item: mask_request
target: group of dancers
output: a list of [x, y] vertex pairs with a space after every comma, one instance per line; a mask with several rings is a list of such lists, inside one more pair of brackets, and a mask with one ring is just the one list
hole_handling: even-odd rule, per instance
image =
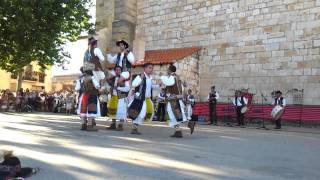
[[[107, 116], [112, 119], [111, 125], [106, 129], [113, 130], [123, 131], [123, 123], [128, 119], [132, 119], [132, 125], [131, 134], [140, 135], [138, 126], [153, 119], [154, 111], [154, 106], [152, 100], [151, 101], [153, 89], [160, 89], [160, 84], [154, 84], [152, 79], [153, 69], [153, 65], [149, 63], [144, 63], [143, 72], [132, 78], [131, 68], [134, 63], [134, 55], [129, 49], [129, 45], [126, 41], [122, 40], [116, 42], [119, 52], [115, 55], [108, 53], [106, 60], [111, 64], [115, 64], [114, 68], [110, 71], [104, 71], [101, 64], [106, 59], [101, 51], [97, 46], [97, 40], [92, 37], [88, 39], [88, 49], [85, 54], [84, 59], [84, 64], [81, 70], [83, 75], [76, 81], [75, 89], [79, 92], [79, 102], [77, 112], [80, 116], [81, 120], [81, 130], [92, 131], [98, 131], [94, 118], [101, 117], [101, 112], [100, 101], [107, 102], [108, 111]], [[192, 108], [190, 103], [185, 104], [183, 100], [182, 85], [180, 78], [176, 73], [176, 68], [173, 64], [168, 67], [167, 75], [161, 77], [161, 83], [165, 88], [167, 97], [166, 100], [166, 109], [169, 120], [169, 126], [175, 129], [174, 134], [170, 137], [179, 138], [183, 138], [181, 127], [182, 123], [187, 125], [192, 135], [195, 126], [195, 122], [191, 120]], [[108, 101], [108, 93], [111, 97]]]

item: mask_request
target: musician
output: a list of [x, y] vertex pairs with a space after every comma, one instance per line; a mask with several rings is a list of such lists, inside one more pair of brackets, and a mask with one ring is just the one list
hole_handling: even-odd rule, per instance
[[92, 63], [95, 65], [95, 69], [93, 70], [93, 74], [95, 78], [99, 83], [100, 81], [101, 80], [105, 78], [105, 76], [101, 63], [102, 62], [106, 59], [105, 58], [102, 52], [97, 46], [97, 40], [94, 38], [92, 37], [88, 39], [88, 43], [89, 45], [84, 57], [84, 64], [90, 62], [88, 63]]
[[83, 63], [87, 62], [91, 60], [91, 55], [90, 51], [91, 47], [91, 43], [95, 38], [94, 37], [90, 37], [89, 39], [88, 37], [88, 47], [86, 51], [85, 52], [84, 56]]
[[[116, 46], [119, 48], [119, 52], [115, 55], [107, 54], [107, 58], [108, 62], [112, 64], [116, 64], [117, 67], [121, 67], [121, 71], [122, 71], [120, 80], [118, 81], [123, 81], [130, 78], [131, 69], [132, 65], [134, 62], [135, 61], [133, 53], [129, 50], [129, 44], [124, 40], [120, 40], [116, 42]], [[111, 71], [111, 75], [110, 77], [111, 79], [114, 75], [115, 77], [115, 71]]]
[[133, 128], [131, 134], [141, 135], [139, 134], [141, 134], [138, 130], [138, 126], [142, 124], [145, 120], [147, 121], [151, 121], [154, 114], [154, 107], [151, 97], [152, 99], [152, 90], [156, 88], [159, 88], [159, 85], [156, 85], [152, 83], [152, 78], [151, 76], [153, 72], [153, 65], [148, 63], [147, 63], [145, 64], [144, 65], [144, 72], [140, 75], [136, 76], [134, 80], [132, 82], [132, 87], [135, 88], [135, 93], [133, 102], [130, 104], [129, 109], [129, 116], [133, 121]]
[[210, 120], [210, 124], [217, 125], [217, 121], [216, 108], [217, 101], [220, 97], [218, 93], [217, 91], [216, 93], [215, 86], [213, 86], [212, 85], [211, 90], [208, 96], [209, 106], [209, 112]]
[[[170, 65], [168, 69], [168, 75], [166, 76], [161, 76], [161, 79], [162, 83], [166, 86], [167, 96], [168, 94], [167, 112], [170, 120], [169, 125], [170, 127], [175, 128], [175, 133], [170, 137], [178, 138], [183, 138], [182, 131], [180, 128], [180, 124], [188, 121], [186, 115], [184, 102], [183, 104], [182, 85], [182, 84], [180, 79], [178, 75], [176, 75], [176, 68], [174, 65]], [[189, 128], [190, 128], [191, 134], [193, 133], [195, 125], [195, 121], [191, 121], [187, 123]]]
[[[101, 81], [101, 87], [99, 93], [100, 95], [99, 100], [100, 98], [101, 110], [101, 116], [103, 117], [107, 116], [108, 109], [107, 104], [108, 106], [108, 95], [110, 91], [111, 87], [109, 83], [107, 82], [105, 82]], [[105, 74], [106, 78], [108, 75], [106, 70]]]
[[166, 101], [167, 96], [165, 88], [162, 88], [161, 91], [158, 96], [158, 101], [157, 116], [157, 120], [160, 121], [165, 121], [165, 115], [166, 111], [165, 110], [166, 104], [165, 99]]
[[[275, 95], [276, 95], [275, 99], [273, 101], [273, 105], [274, 107], [278, 106], [282, 106], [280, 107], [285, 108], [286, 104], [286, 100], [283, 96], [282, 98], [282, 92], [278, 90], [279, 91], [276, 91]], [[276, 129], [281, 129], [281, 116], [282, 116], [281, 114], [279, 118], [275, 120], [276, 124], [275, 130]], [[280, 113], [282, 113], [281, 111]]]
[[[124, 121], [127, 117], [127, 103], [126, 99], [130, 89], [130, 84], [129, 80], [122, 82], [119, 81], [121, 74], [121, 67], [116, 65], [115, 70], [115, 76], [111, 79], [109, 80], [109, 84], [113, 87], [110, 89], [111, 93], [111, 99], [108, 103], [108, 116], [112, 118], [112, 122], [110, 126], [106, 129], [110, 130], [114, 130], [123, 131], [123, 125]], [[121, 121], [120, 122], [117, 127], [116, 125], [116, 120], [117, 120]]]
[[190, 89], [189, 88], [188, 93], [186, 97], [187, 114], [187, 120], [191, 121], [192, 117], [192, 113], [193, 113], [192, 109], [195, 103], [195, 99], [193, 95], [192, 94], [192, 90]]
[[233, 99], [233, 104], [235, 107], [237, 117], [238, 125], [239, 126], [244, 126], [244, 113], [241, 113], [241, 109], [245, 106], [246, 106], [248, 102], [247, 98], [244, 97], [241, 93], [241, 91], [237, 90], [235, 93], [235, 97]]
[[93, 131], [97, 131], [96, 127], [95, 126], [95, 118], [100, 116], [100, 105], [98, 97], [98, 91], [100, 87], [99, 83], [93, 76], [92, 70], [94, 70], [94, 67], [85, 66], [83, 67], [84, 75], [80, 77], [80, 79], [76, 81], [76, 83], [75, 90], [81, 93], [81, 94], [78, 107], [77, 114], [79, 114], [81, 119], [81, 130]]

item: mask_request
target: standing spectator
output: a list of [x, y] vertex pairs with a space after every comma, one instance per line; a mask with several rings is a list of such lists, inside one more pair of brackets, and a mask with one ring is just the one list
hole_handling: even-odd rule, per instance
[[73, 97], [73, 93], [68, 93], [66, 99], [66, 114], [70, 114], [73, 108], [73, 103], [74, 101]]
[[210, 122], [210, 124], [217, 125], [217, 119], [216, 108], [217, 100], [219, 99], [219, 95], [215, 90], [215, 86], [213, 86], [212, 85], [211, 90], [208, 96], [209, 106]]
[[16, 110], [17, 112], [21, 112], [22, 111], [23, 103], [24, 97], [23, 99], [24, 93], [23, 95], [23, 90], [22, 88], [17, 91], [16, 100]]
[[160, 121], [165, 121], [165, 113], [166, 113], [165, 109], [166, 105], [166, 101], [165, 101], [167, 97], [166, 92], [167, 91], [163, 88], [162, 87], [160, 94], [158, 96], [158, 101], [157, 116], [157, 120]]
[[44, 93], [42, 93], [39, 95], [40, 105], [40, 109], [42, 112], [45, 111], [45, 98], [46, 98]]
[[6, 111], [8, 111], [9, 106], [8, 102], [9, 104], [8, 100], [9, 102], [8, 93], [7, 94], [8, 90], [4, 90], [2, 93], [1, 100], [1, 110]]

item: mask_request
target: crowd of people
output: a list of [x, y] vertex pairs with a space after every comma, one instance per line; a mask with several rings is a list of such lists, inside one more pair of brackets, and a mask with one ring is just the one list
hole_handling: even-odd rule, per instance
[[22, 89], [22, 88], [16, 92], [12, 92], [8, 89], [0, 91], [0, 107], [1, 111], [8, 112], [31, 112], [35, 111], [42, 112], [67, 113], [70, 114], [75, 112], [77, 100], [77, 94], [72, 91], [68, 91], [50, 92], [48, 93], [43, 90], [41, 91], [32, 91], [28, 89]]

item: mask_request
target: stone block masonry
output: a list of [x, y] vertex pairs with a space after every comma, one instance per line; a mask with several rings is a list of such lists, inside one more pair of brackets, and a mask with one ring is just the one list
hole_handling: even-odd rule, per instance
[[[210, 85], [215, 84], [221, 95], [226, 97], [233, 94], [232, 89], [248, 88], [252, 92], [258, 94], [269, 94], [274, 90], [279, 89], [286, 93], [293, 89], [304, 89], [304, 104], [320, 104], [320, 69], [319, 65], [320, 59], [319, 51], [320, 47], [320, 5], [319, 0], [249, 0], [143, 0], [137, 0], [137, 8], [135, 34], [146, 42], [146, 50], [151, 50], [197, 46], [203, 46], [198, 62], [199, 66], [199, 81], [195, 80], [194, 83], [198, 83], [200, 99], [205, 101]], [[290, 97], [290, 92], [285, 96]]]

